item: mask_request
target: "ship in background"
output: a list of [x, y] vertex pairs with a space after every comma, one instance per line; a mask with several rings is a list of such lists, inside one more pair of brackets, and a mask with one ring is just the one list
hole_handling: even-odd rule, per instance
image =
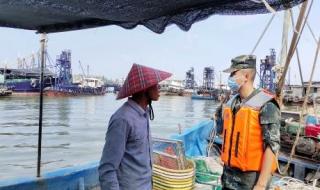
[[[44, 70], [44, 91], [45, 95], [50, 96], [66, 96], [89, 95], [104, 95], [106, 87], [104, 86], [104, 82], [100, 79], [83, 75], [80, 81], [75, 82], [74, 84], [73, 79], [71, 65], [71, 50], [65, 50], [58, 56], [54, 65], [51, 63], [53, 62], [47, 53], [45, 53], [46, 57], [46, 62]], [[41, 61], [36, 61], [36, 56], [39, 60], [39, 56], [32, 55], [30, 59], [28, 58], [18, 59], [18, 68], [14, 69], [5, 67], [0, 69], [0, 78], [4, 78], [6, 82], [5, 87], [10, 90], [15, 94], [19, 94], [30, 95], [39, 94], [40, 90], [40, 67], [38, 63]]]
[[[13, 93], [18, 94], [34, 94], [34, 93], [38, 94], [40, 90], [40, 68], [37, 63], [36, 58], [40, 59], [39, 58], [39, 54], [33, 54], [27, 58], [18, 59], [18, 68], [15, 69], [11, 68], [0, 68], [0, 77], [4, 79], [6, 88], [11, 89]], [[44, 87], [52, 86], [55, 82], [56, 77], [55, 73], [50, 70], [50, 66], [51, 65], [47, 64], [44, 70]], [[44, 53], [46, 54], [47, 61], [49, 60], [48, 53]]]
[[74, 83], [73, 80], [71, 62], [71, 50], [65, 50], [57, 57], [55, 66], [57, 70], [57, 77], [54, 84], [51, 86], [44, 88], [44, 95], [49, 96], [68, 96], [91, 95], [104, 95], [106, 92], [106, 88], [103, 81], [99, 79], [85, 76], [83, 72], [83, 78], [78, 82]]
[[161, 82], [160, 83], [160, 93], [161, 95], [172, 96], [184, 96], [184, 85], [182, 80], [179, 80], [171, 79], [170, 78], [165, 80]]
[[171, 95], [182, 96], [191, 96], [192, 99], [215, 100], [217, 100], [228, 91], [225, 87], [221, 82], [221, 75], [220, 78], [220, 84], [215, 86], [215, 71], [214, 67], [204, 67], [203, 74], [202, 85], [198, 85], [198, 84], [195, 80], [194, 68], [192, 66], [185, 74], [185, 80], [177, 80], [170, 78], [165, 80], [160, 83], [160, 92], [162, 95], [173, 96]]
[[215, 85], [215, 81], [216, 75], [215, 68], [211, 66], [212, 67], [205, 67], [203, 71], [202, 85], [201, 86], [197, 86], [197, 85], [194, 81], [194, 88], [193, 93], [191, 97], [192, 99], [203, 100], [212, 100], [219, 101], [229, 93], [229, 90], [222, 84], [221, 77], [221, 72], [220, 75], [220, 81], [218, 85]]

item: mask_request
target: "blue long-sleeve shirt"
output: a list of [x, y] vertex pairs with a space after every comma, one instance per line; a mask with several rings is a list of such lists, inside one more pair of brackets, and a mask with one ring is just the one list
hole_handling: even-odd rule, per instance
[[137, 103], [130, 99], [120, 107], [111, 117], [106, 135], [106, 140], [101, 159], [99, 169], [98, 167], [100, 184], [102, 190], [152, 190], [152, 180], [151, 147], [148, 113], [140, 107]]

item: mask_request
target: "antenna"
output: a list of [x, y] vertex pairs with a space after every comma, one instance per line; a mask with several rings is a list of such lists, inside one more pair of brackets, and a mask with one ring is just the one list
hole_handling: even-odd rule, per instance
[[80, 61], [79, 60], [79, 65], [82, 71], [82, 79], [84, 79], [84, 77], [87, 77], [85, 73], [82, 65]]

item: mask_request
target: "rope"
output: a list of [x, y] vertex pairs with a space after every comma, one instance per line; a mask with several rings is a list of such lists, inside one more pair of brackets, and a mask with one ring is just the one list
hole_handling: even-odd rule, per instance
[[282, 177], [282, 178], [274, 183], [273, 182], [272, 189], [290, 190], [294, 189], [305, 190], [319, 190], [319, 188], [305, 184], [303, 181], [290, 177]]
[[[299, 69], [299, 73], [302, 86], [303, 88], [304, 86], [303, 77], [302, 72], [300, 58], [298, 48], [296, 48], [296, 52], [298, 65]], [[292, 14], [292, 9], [290, 9], [290, 14], [292, 26], [294, 29], [295, 24], [294, 21], [293, 12]], [[302, 94], [303, 96], [303, 93]]]
[[[310, 92], [313, 77], [317, 61], [320, 47], [320, 35], [318, 40], [317, 47], [313, 64], [309, 81], [308, 86], [302, 107], [301, 111], [300, 112], [300, 118], [299, 127], [297, 131], [296, 137], [293, 145], [292, 148], [289, 159], [285, 167], [284, 171], [281, 171], [279, 167], [279, 163], [277, 162], [278, 169], [279, 173], [283, 175], [288, 169], [292, 160], [292, 158], [295, 152], [295, 148], [298, 142], [301, 130], [301, 122], [303, 118], [304, 112], [307, 111], [307, 103]], [[276, 156], [278, 161], [278, 153], [280, 152], [277, 152]]]
[[[317, 39], [308, 21], [306, 21], [307, 26], [316, 44], [317, 44]], [[313, 2], [313, 0], [312, 0], [311, 5]], [[301, 9], [300, 5], [299, 8], [300, 9]]]
[[317, 40], [314, 33], [309, 24], [309, 22], [306, 23], [309, 30], [312, 35], [312, 36], [314, 40], [316, 44], [317, 42]]
[[[276, 14], [276, 12], [269, 4], [266, 0], [260, 0], [263, 4], [264, 2], [264, 4], [266, 8], [267, 9], [272, 13], [273, 13], [272, 17], [271, 18], [267, 24], [265, 28], [259, 38], [253, 49], [250, 54], [253, 54], [255, 51], [257, 47], [260, 43], [265, 34], [272, 22]], [[250, 0], [257, 3], [259, 2], [255, 0], [254, 0]], [[260, 75], [259, 77], [261, 78]]]
[[277, 12], [269, 5], [269, 3], [265, 0], [261, 0], [264, 4], [267, 10], [274, 14]]
[[211, 150], [214, 144], [214, 140], [216, 135], [216, 129], [215, 131], [216, 126], [215, 124], [215, 127], [213, 127], [209, 136], [210, 142], [208, 143], [207, 150], [207, 155], [209, 158]]
[[[215, 118], [218, 116], [213, 116], [214, 126], [211, 131], [210, 134], [209, 138], [210, 140], [207, 147], [207, 155], [209, 158], [209, 153], [210, 153], [212, 148], [217, 148], [218, 152], [221, 153], [221, 151], [219, 147], [215, 146], [214, 141], [217, 134], [216, 130], [217, 128], [217, 121], [216, 123], [217, 118]], [[230, 98], [231, 97], [231, 93], [226, 93], [224, 98], [221, 102], [219, 106], [216, 108], [219, 109], [221, 108], [221, 115], [220, 115], [217, 117], [222, 117], [223, 113], [222, 112], [223, 108], [223, 104], [227, 102]], [[217, 114], [217, 109], [216, 112], [215, 114]]]
[[272, 13], [276, 13], [276, 12], [270, 5], [266, 0], [249, 0], [256, 3], [263, 3], [268, 11]]
[[[259, 38], [254, 47], [250, 53], [251, 55], [253, 54], [260, 43], [266, 32], [271, 24], [273, 20], [276, 15], [275, 13], [274, 13], [267, 24]], [[261, 79], [262, 79], [259, 73], [257, 71], [256, 73], [261, 81]]]
[[257, 42], [252, 50], [250, 54], [253, 54], [255, 51], [257, 47], [260, 43], [266, 32], [271, 24], [273, 20], [276, 15], [277, 14], [273, 14], [269, 21], [264, 29]]

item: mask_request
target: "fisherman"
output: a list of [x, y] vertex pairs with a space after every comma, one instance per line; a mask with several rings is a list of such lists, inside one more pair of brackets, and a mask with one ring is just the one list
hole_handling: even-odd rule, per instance
[[256, 71], [256, 57], [253, 55], [241, 55], [231, 60], [231, 67], [223, 71], [229, 74], [228, 85], [232, 91], [237, 93], [227, 102], [223, 109], [223, 132], [222, 130], [223, 140], [221, 158], [224, 164], [223, 173], [221, 180], [223, 189], [231, 189], [244, 190], [255, 189], [253, 190], [267, 189], [270, 182], [271, 176], [276, 169], [276, 160], [275, 155], [280, 147], [280, 112], [279, 107], [275, 99], [273, 94], [262, 89], [254, 89], [254, 82]]
[[110, 120], [106, 135], [106, 140], [101, 159], [99, 169], [98, 167], [100, 185], [102, 190], [152, 190], [152, 166], [151, 155], [152, 157], [151, 136], [149, 122], [149, 116], [152, 121], [154, 116], [151, 102], [159, 100], [159, 82], [171, 76], [171, 74], [166, 72], [136, 64], [133, 65], [123, 85], [118, 94], [117, 99], [121, 99], [129, 97], [127, 101], [113, 114]]

